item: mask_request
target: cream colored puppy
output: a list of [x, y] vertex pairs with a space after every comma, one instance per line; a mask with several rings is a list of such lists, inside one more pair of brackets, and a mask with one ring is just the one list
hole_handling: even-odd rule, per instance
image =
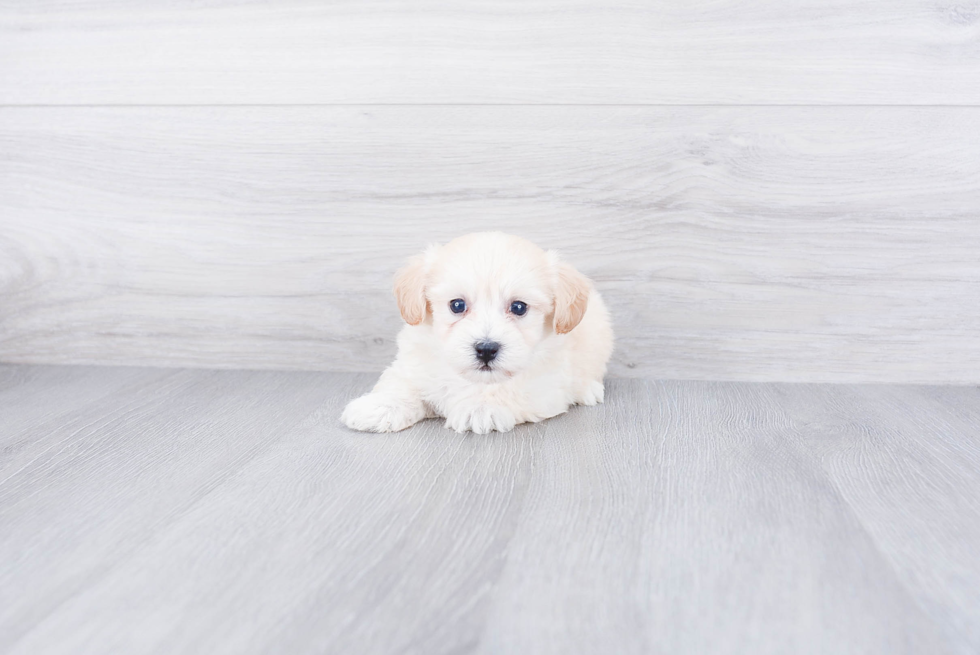
[[383, 432], [402, 430], [425, 418], [445, 416], [445, 426], [460, 432], [510, 431], [518, 423], [539, 421], [565, 412], [571, 404], [593, 405], [604, 400], [603, 378], [613, 345], [613, 335], [606, 307], [589, 280], [550, 251], [545, 252], [527, 240], [497, 232], [463, 235], [443, 246], [431, 246], [396, 274], [394, 291], [405, 325], [398, 337], [398, 354], [371, 392], [348, 403], [340, 419], [349, 427], [362, 431]]

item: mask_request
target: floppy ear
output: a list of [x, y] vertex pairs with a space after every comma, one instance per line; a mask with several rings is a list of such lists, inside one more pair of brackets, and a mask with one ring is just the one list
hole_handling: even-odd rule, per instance
[[435, 246], [432, 246], [423, 254], [411, 258], [406, 266], [397, 271], [394, 280], [394, 293], [402, 318], [410, 325], [418, 325], [425, 319], [427, 308], [427, 300], [425, 294], [425, 279]]
[[560, 334], [568, 333], [580, 323], [587, 309], [591, 285], [590, 281], [570, 265], [556, 261], [553, 265], [556, 275], [555, 292], [554, 323], [555, 331]]

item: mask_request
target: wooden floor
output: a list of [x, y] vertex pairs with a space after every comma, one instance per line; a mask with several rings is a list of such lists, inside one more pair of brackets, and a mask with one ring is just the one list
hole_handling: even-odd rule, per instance
[[848, 386], [610, 380], [606, 403], [497, 436], [459, 436], [433, 421], [390, 436], [355, 434], [337, 422], [343, 403], [373, 384], [370, 375], [71, 367], [0, 366], [0, 653], [147, 653], [975, 653], [980, 651], [980, 389], [973, 387]]

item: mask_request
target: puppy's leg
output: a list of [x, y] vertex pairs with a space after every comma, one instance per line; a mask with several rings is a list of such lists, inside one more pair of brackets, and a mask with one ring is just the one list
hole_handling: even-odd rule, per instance
[[444, 414], [446, 418], [445, 427], [460, 432], [471, 431], [478, 434], [485, 434], [491, 431], [508, 432], [517, 424], [528, 420], [518, 397], [508, 390], [497, 388], [495, 392], [463, 387], [445, 405]]
[[506, 432], [511, 431], [518, 422], [518, 418], [512, 410], [506, 406], [476, 401], [464, 401], [454, 405], [446, 411], [446, 418], [445, 427], [460, 432], [471, 431], [478, 434], [486, 434], [491, 431]]
[[581, 380], [579, 383], [579, 392], [575, 402], [580, 405], [592, 406], [603, 402], [604, 398], [604, 383], [600, 380]]
[[[559, 385], [558, 381], [545, 378], [523, 385], [498, 387], [492, 391], [472, 393], [461, 393], [448, 400], [443, 411], [446, 418], [445, 427], [461, 432], [470, 431], [480, 434], [485, 434], [491, 431], [506, 432], [512, 430], [516, 424], [538, 422], [558, 415], [567, 411], [569, 404], [568, 390]], [[603, 390], [600, 382], [599, 393]]]
[[391, 432], [403, 430], [430, 416], [429, 412], [416, 386], [393, 366], [385, 371], [371, 392], [349, 402], [341, 416], [341, 421], [352, 429], [373, 432]]

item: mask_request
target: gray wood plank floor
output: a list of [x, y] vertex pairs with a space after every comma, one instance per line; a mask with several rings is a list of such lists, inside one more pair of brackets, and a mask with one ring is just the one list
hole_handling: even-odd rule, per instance
[[373, 384], [369, 374], [5, 366], [0, 367], [0, 651], [8, 653], [748, 653], [976, 653], [980, 647], [980, 394], [976, 387], [812, 385], [609, 380], [607, 402], [501, 435], [460, 437], [433, 421], [385, 437], [350, 432], [336, 420], [345, 401]]

